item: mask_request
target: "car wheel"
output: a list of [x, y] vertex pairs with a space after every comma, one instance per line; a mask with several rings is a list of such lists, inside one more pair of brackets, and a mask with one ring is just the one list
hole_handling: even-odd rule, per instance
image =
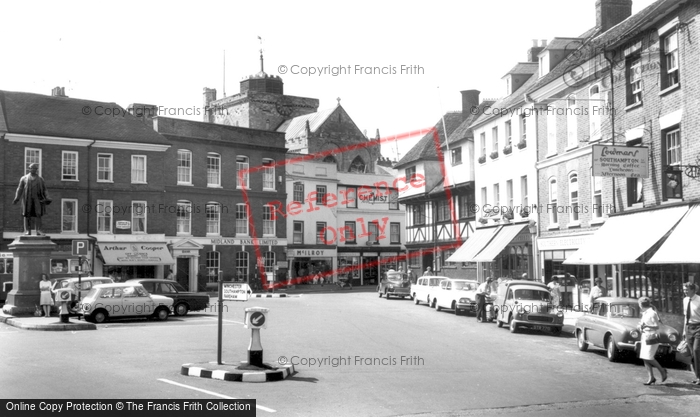
[[587, 342], [585, 340], [584, 331], [582, 330], [578, 330], [577, 333], [577, 339], [578, 349], [583, 352], [587, 351], [587, 350], [589, 346]]
[[389, 300], [390, 296], [386, 289], [385, 288], [384, 295], [385, 299], [388, 300]]
[[169, 311], [167, 308], [163, 308], [161, 307], [155, 311], [154, 316], [157, 320], [163, 321], [167, 320], [167, 319], [169, 315]]
[[413, 297], [414, 304], [419, 305], [420, 303], [420, 302], [416, 296], [415, 297], [415, 293]]
[[108, 318], [108, 313], [104, 310], [98, 310], [94, 312], [92, 316], [92, 320], [96, 323], [104, 323]]
[[186, 303], [180, 303], [175, 306], [174, 311], [174, 312], [176, 316], [185, 316], [188, 312], [189, 311], [188, 307]]
[[501, 321], [497, 319], [496, 322], [497, 322], [497, 326], [500, 328], [502, 328], [504, 323]]
[[456, 306], [456, 303], [453, 302], [452, 304], [452, 308], [454, 312], [455, 315], [458, 316], [460, 315], [459, 311]]
[[516, 333], [517, 331], [517, 326], [516, 322], [512, 319], [512, 316], [510, 316], [509, 319], [509, 329], [511, 333]]
[[442, 309], [438, 304], [436, 299], [433, 299], [433, 302], [435, 310], [439, 312]]
[[378, 294], [378, 295], [381, 299], [382, 296], [382, 293], [379, 287], [377, 288]]
[[560, 328], [556, 328], [552, 330], [552, 335], [556, 337], [559, 336], [560, 336], [562, 329]]
[[606, 344], [607, 357], [610, 362], [614, 362], [618, 360], [620, 356], [620, 354], [613, 336], [609, 335], [607, 339]]

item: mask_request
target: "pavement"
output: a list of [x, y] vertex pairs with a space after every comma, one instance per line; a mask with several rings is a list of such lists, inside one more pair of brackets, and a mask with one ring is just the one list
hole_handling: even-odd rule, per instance
[[28, 316], [12, 316], [0, 311], [0, 323], [4, 323], [8, 325], [27, 330], [54, 331], [67, 331], [90, 330], [97, 330], [96, 324], [88, 323], [83, 320], [78, 320], [74, 317], [70, 318], [69, 323], [62, 323], [59, 316], [42, 317]]

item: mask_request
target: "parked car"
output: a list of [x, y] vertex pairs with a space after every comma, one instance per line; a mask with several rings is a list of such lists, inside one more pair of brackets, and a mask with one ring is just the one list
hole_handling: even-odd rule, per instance
[[411, 281], [405, 272], [398, 272], [390, 269], [380, 281], [377, 290], [380, 298], [383, 294], [387, 300], [392, 296], [404, 298], [412, 296], [410, 294]]
[[95, 285], [80, 303], [86, 321], [101, 323], [112, 318], [138, 317], [155, 318], [159, 320], [167, 320], [168, 316], [173, 305], [173, 298], [150, 294], [139, 284], [133, 283], [119, 283]]
[[548, 332], [559, 335], [563, 326], [564, 313], [551, 304], [551, 297], [548, 286], [539, 282], [523, 280], [505, 280], [500, 282], [494, 306], [498, 327], [508, 324], [511, 332], [515, 333], [519, 327], [523, 327]]
[[[621, 351], [638, 352], [641, 345], [641, 333], [638, 327], [641, 317], [641, 310], [638, 304], [638, 300], [634, 298], [618, 297], [601, 297], [596, 300], [596, 306], [594, 310], [578, 318], [575, 323], [575, 333], [580, 351], [586, 351], [589, 346], [593, 346], [606, 349], [608, 361], [616, 361], [620, 356]], [[676, 329], [662, 323], [658, 331], [661, 341], [655, 357], [662, 359], [671, 359], [675, 357], [675, 350], [681, 339]]]
[[435, 276], [430, 277], [421, 277], [417, 279], [416, 283], [411, 285], [410, 292], [415, 304], [419, 304], [422, 301], [426, 302], [430, 307], [431, 303], [431, 293], [436, 292], [441, 281], [447, 279], [447, 277]]
[[[114, 281], [108, 277], [81, 277], [80, 280], [76, 277], [64, 277], [52, 279], [52, 287], [54, 290], [64, 288], [68, 288], [72, 290], [71, 302], [68, 306], [69, 310], [69, 315], [81, 315], [82, 311], [79, 305], [79, 299], [82, 300], [95, 285], [113, 283]], [[60, 303], [56, 303], [57, 307]], [[78, 293], [80, 296], [78, 299]]]
[[455, 315], [459, 315], [463, 312], [471, 311], [475, 312], [476, 304], [476, 291], [479, 285], [478, 281], [461, 279], [446, 278], [440, 282], [441, 283], [432, 297], [432, 306], [438, 311], [445, 308], [454, 310]]
[[132, 279], [125, 282], [129, 283], [132, 282], [141, 284], [149, 293], [169, 297], [174, 300], [173, 311], [176, 316], [184, 316], [190, 311], [197, 311], [206, 309], [210, 303], [210, 299], [207, 293], [187, 292], [183, 286], [175, 281], [163, 279]]

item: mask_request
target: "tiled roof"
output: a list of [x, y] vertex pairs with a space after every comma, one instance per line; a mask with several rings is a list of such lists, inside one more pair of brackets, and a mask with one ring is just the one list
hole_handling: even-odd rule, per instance
[[486, 99], [480, 103], [476, 110], [472, 112], [470, 108], [470, 115], [449, 135], [447, 143], [451, 145], [452, 144], [469, 138], [473, 138], [473, 134], [470, 125], [476, 120], [477, 116], [483, 113], [485, 107], [494, 104], [495, 100]]
[[572, 50], [579, 45], [583, 38], [566, 38], [556, 37], [546, 45], [543, 51], [552, 50]]
[[0, 91], [0, 129], [11, 133], [86, 139], [159, 144], [169, 144], [168, 140], [117, 104], [105, 102], [21, 92]]
[[535, 74], [538, 70], [538, 63], [534, 62], [520, 62], [515, 65], [511, 70], [506, 73], [506, 75], [511, 74]]
[[277, 132], [284, 132], [286, 140], [303, 136], [305, 131], [307, 121], [308, 121], [311, 132], [315, 132], [339, 106], [323, 110], [286, 120], [278, 127]]
[[499, 100], [491, 105], [491, 109], [498, 109], [499, 111], [482, 112], [480, 116], [471, 126], [472, 130], [476, 126], [495, 118], [501, 117], [500, 113], [501, 109], [508, 109], [520, 105], [521, 102], [524, 102], [524, 93], [529, 90], [531, 86], [537, 82], [538, 73], [535, 73], [513, 93], [506, 97]]
[[[437, 160], [437, 153], [434, 138], [434, 133], [431, 131], [420, 139], [416, 145], [412, 147], [404, 157], [396, 164], [395, 168], [421, 160]], [[449, 112], [444, 115], [444, 123], [448, 136], [459, 127], [465, 118], [462, 112]], [[445, 137], [442, 118], [434, 126], [438, 133], [441, 146], [445, 142]]]

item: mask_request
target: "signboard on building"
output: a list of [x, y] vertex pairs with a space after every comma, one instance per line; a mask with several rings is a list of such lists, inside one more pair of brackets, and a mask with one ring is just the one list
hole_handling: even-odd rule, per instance
[[131, 227], [131, 222], [129, 221], [121, 220], [115, 222], [115, 225], [117, 229], [130, 229]]
[[632, 147], [624, 146], [600, 145], [593, 145], [592, 156], [592, 176], [613, 177], [644, 178], [649, 178], [649, 148], [637, 146]]

